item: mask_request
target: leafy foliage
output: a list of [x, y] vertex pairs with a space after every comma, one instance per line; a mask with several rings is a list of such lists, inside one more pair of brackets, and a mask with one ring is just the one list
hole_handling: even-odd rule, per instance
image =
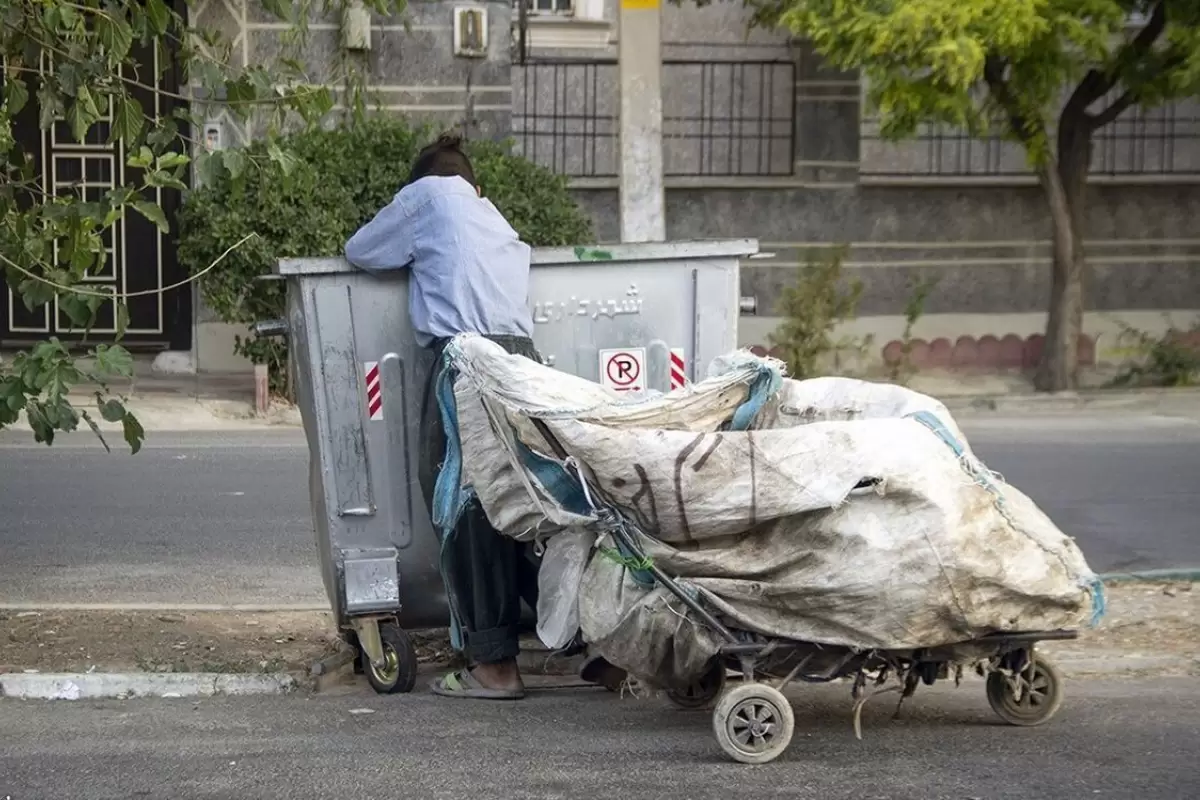
[[1148, 386], [1171, 387], [1193, 386], [1200, 383], [1200, 349], [1193, 341], [1200, 332], [1200, 323], [1195, 324], [1188, 330], [1178, 330], [1173, 327], [1163, 336], [1158, 338], [1121, 322], [1120, 347], [1130, 359], [1130, 363], [1114, 378], [1114, 386]]
[[1082, 322], [1085, 264], [1082, 253], [1082, 225], [1092, 134], [1134, 105], [1152, 105], [1200, 91], [1200, 4], [1190, 0], [882, 0], [866, 3], [837, 0], [749, 0], [756, 24], [781, 26], [812, 41], [817, 51], [835, 66], [862, 71], [885, 136], [901, 138], [913, 135], [924, 124], [948, 124], [975, 133], [991, 130], [1021, 144], [1044, 189], [1054, 230], [1054, 278], [1043, 360], [1036, 381], [1039, 388], [1057, 391], [1077, 385], [1077, 341]]
[[[199, 282], [205, 301], [226, 323], [247, 324], [283, 316], [284, 284], [264, 279], [279, 258], [338, 256], [352, 233], [389, 202], [407, 178], [413, 157], [432, 134], [393, 116], [375, 116], [358, 123], [326, 130], [312, 129], [282, 138], [277, 145], [295, 158], [287, 170], [260, 157], [268, 144], [258, 142], [246, 149], [246, 159], [262, 166], [244, 172], [239, 180], [219, 179], [190, 194], [181, 215], [180, 259], [193, 273], [205, 268], [234, 243], [253, 232], [257, 237], [232, 253]], [[482, 189], [526, 241], [535, 246], [576, 244], [591, 241], [590, 223], [568, 194], [566, 179], [527, 160], [510, 154], [503, 145], [490, 142], [471, 142], [470, 153]], [[273, 390], [286, 393], [286, 341], [248, 335], [237, 339], [237, 351], [257, 363], [269, 364]]]
[[854, 318], [864, 286], [860, 280], [844, 281], [842, 271], [847, 248], [843, 246], [826, 252], [814, 251], [807, 252], [805, 262], [798, 270], [795, 281], [783, 289], [777, 310], [784, 320], [769, 338], [772, 348], [788, 366], [791, 376], [802, 379], [818, 376], [823, 359], [846, 348], [848, 343], [834, 338], [834, 331], [839, 322]]
[[937, 277], [923, 276], [912, 282], [909, 295], [904, 312], [905, 324], [901, 337], [901, 350], [899, 358], [887, 365], [889, 378], [894, 383], [906, 384], [915, 374], [917, 369], [912, 360], [912, 353], [914, 342], [913, 332], [916, 324], [925, 313], [925, 304], [938, 282]]
[[[138, 450], [145, 434], [137, 420], [107, 388], [111, 380], [132, 375], [133, 357], [119, 344], [88, 345], [88, 335], [101, 313], [114, 320], [119, 341], [128, 323], [126, 296], [114, 296], [84, 282], [106, 259], [105, 236], [128, 214], [140, 215], [168, 234], [171, 222], [155, 199], [158, 190], [183, 191], [191, 167], [207, 179], [236, 181], [249, 164], [244, 153], [204, 152], [187, 134], [200, 123], [186, 101], [210, 111], [215, 104], [266, 132], [266, 143], [255, 154], [275, 169], [290, 170], [295, 160], [275, 141], [281, 129], [317, 125], [334, 109], [334, 90], [309, 81], [292, 55], [306, 44], [310, 16], [340, 10], [342, 0], [264, 3], [290, 27], [279, 63], [230, 68], [230, 43], [214, 31], [195, 31], [169, 0], [0, 0], [0, 55], [3, 59], [3, 95], [0, 113], [0, 271], [30, 313], [54, 303], [72, 324], [71, 342], [49, 338], [0, 365], [0, 428], [13, 424], [23, 411], [38, 442], [53, 443], [56, 431], [74, 431], [83, 420], [99, 435], [97, 419], [73, 405], [70, 393], [87, 385], [98, 387], [95, 412], [103, 420], [120, 424], [131, 449]], [[48, 187], [23, 134], [61, 124], [75, 142], [98, 141], [97, 135], [120, 147], [129, 180], [97, 197]], [[194, 93], [190, 98], [157, 88], [156, 56], [161, 71], [177, 58]], [[362, 106], [353, 64], [333, 71], [344, 83], [343, 98], [348, 107]], [[395, 0], [366, 0], [379, 13], [394, 13], [403, 7]], [[145, 98], [157, 95], [169, 111], [153, 117]]]
[[[1085, 110], [1116, 87], [1122, 90], [1121, 109], [1133, 103], [1153, 104], [1169, 97], [1194, 93], [1200, 85], [1200, 5], [1172, 0], [886, 0], [874, 3], [847, 3], [836, 0], [749, 0], [759, 24], [780, 25], [810, 38], [819, 53], [840, 67], [863, 70], [885, 134], [897, 138], [911, 136], [922, 123], [941, 122], [978, 131], [999, 125], [1003, 131], [1026, 145], [1035, 164], [1050, 154], [1049, 137], [1062, 105], [1064, 87], [1072, 81], [1084, 81]], [[1126, 32], [1133, 14], [1142, 15], [1152, 23], [1137, 33]], [[1108, 122], [1108, 113], [1093, 114], [1096, 123]]]

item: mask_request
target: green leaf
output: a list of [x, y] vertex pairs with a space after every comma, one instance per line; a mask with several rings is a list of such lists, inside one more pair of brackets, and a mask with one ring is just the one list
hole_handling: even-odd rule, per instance
[[290, 175], [296, 167], [298, 160], [296, 156], [280, 147], [277, 143], [273, 142], [268, 145], [268, 156], [270, 160], [278, 165], [285, 176]]
[[186, 191], [189, 187], [171, 172], [160, 170], [145, 175], [145, 181], [147, 186], [154, 187], [169, 188], [181, 191]]
[[39, 110], [39, 127], [44, 130], [49, 128], [62, 113], [64, 108], [64, 104], [55, 84], [52, 80], [44, 80], [38, 88], [37, 93], [37, 106]]
[[136, 455], [142, 447], [145, 437], [145, 431], [142, 425], [132, 413], [127, 412], [122, 419], [124, 438], [131, 450], [131, 453]]
[[46, 411], [46, 405], [36, 399], [30, 398], [26, 406], [26, 417], [35, 437], [35, 441], [52, 445], [55, 435], [54, 428]]
[[246, 159], [244, 153], [240, 150], [233, 149], [233, 150], [224, 151], [223, 162], [225, 169], [228, 171], [230, 178], [236, 182], [240, 179], [244, 172], [246, 167]]
[[147, 16], [150, 21], [152, 29], [156, 34], [163, 34], [169, 29], [172, 13], [164, 0], [146, 0], [145, 5]]
[[103, 420], [114, 423], [123, 421], [128, 412], [120, 401], [116, 399], [107, 399], [97, 405]]
[[273, 14], [281, 21], [290, 21], [292, 16], [292, 3], [281, 0], [262, 0], [262, 7]]
[[21, 77], [14, 75], [5, 75], [3, 88], [4, 94], [5, 109], [10, 117], [18, 114], [27, 104], [29, 97], [28, 87]]
[[96, 348], [94, 356], [97, 371], [106, 376], [133, 377], [133, 357], [123, 346], [115, 345], [100, 345]]
[[167, 152], [158, 157], [158, 167], [161, 169], [171, 169], [189, 164], [191, 160], [187, 154], [178, 152]]
[[73, 293], [64, 293], [59, 298], [59, 309], [67, 315], [74, 329], [79, 330], [86, 330], [92, 327], [97, 311], [89, 301], [94, 299], [103, 302], [102, 298], [93, 298]]
[[101, 44], [108, 56], [110, 64], [116, 64], [124, 60], [128, 54], [133, 42], [133, 32], [129, 24], [120, 14], [121, 5], [114, 4], [94, 15], [95, 28]]
[[71, 129], [75, 142], [83, 144], [87, 133], [100, 116], [91, 112], [95, 104], [91, 98], [90, 91], [85, 87], [81, 87], [79, 94], [67, 110], [67, 121]]
[[134, 146], [144, 127], [145, 119], [143, 108], [137, 99], [125, 94], [117, 94], [112, 97], [114, 105], [114, 112], [110, 138], [110, 143], [122, 139], [128, 147]]
[[224, 157], [227, 151], [215, 150], [202, 152], [196, 158], [196, 173], [202, 186], [219, 184], [227, 175], [224, 166]]
[[152, 222], [164, 233], [169, 233], [170, 229], [168, 221], [162, 208], [154, 202], [144, 201], [136, 201], [131, 204], [134, 208], [147, 219]]
[[30, 278], [21, 282], [18, 287], [18, 291], [27, 310], [32, 313], [53, 301], [56, 291], [53, 287], [43, 281]]
[[58, 19], [62, 26], [66, 28], [70, 28], [74, 26], [78, 19], [78, 15], [75, 9], [70, 5], [63, 3], [58, 3], [59, 9], [59, 14]]
[[150, 148], [144, 145], [139, 148], [137, 153], [129, 155], [126, 162], [127, 166], [138, 169], [148, 169], [154, 162], [154, 155]]

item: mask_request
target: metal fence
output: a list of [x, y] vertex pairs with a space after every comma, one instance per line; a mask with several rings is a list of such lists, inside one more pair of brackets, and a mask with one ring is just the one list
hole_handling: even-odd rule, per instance
[[[794, 66], [791, 62], [670, 60], [663, 63], [664, 172], [670, 176], [771, 176], [792, 174], [794, 157]], [[513, 66], [513, 135], [519, 153], [562, 174], [577, 177], [615, 177], [619, 170], [619, 85], [616, 61], [533, 61]]]
[[[1200, 102], [1183, 100], [1148, 109], [1134, 108], [1094, 133], [1091, 173], [1095, 175], [1124, 176], [1147, 175], [1200, 175]], [[865, 118], [862, 128], [861, 151], [861, 172], [880, 176], [977, 177], [1000, 177], [1026, 175], [1029, 171], [1024, 151], [1019, 145], [996, 136], [971, 137], [963, 130], [931, 127], [912, 139], [896, 142], [885, 141], [879, 134], [878, 120]]]

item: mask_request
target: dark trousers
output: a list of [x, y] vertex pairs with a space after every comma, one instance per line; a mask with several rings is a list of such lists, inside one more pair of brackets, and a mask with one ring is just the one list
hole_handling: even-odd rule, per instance
[[[491, 664], [515, 658], [519, 651], [519, 627], [522, 599], [536, 609], [538, 564], [530, 545], [518, 542], [497, 532], [490, 523], [477, 500], [472, 500], [443, 546], [443, 562], [451, 608], [464, 632], [466, 657], [474, 664]], [[432, 511], [432, 502], [437, 476], [446, 454], [446, 436], [436, 398], [436, 382], [442, 367], [442, 352], [449, 340], [438, 340], [432, 347], [435, 356], [433, 366], [425, 387], [422, 410], [419, 481], [428, 507]], [[541, 361], [531, 341], [526, 337], [488, 336], [507, 351]]]

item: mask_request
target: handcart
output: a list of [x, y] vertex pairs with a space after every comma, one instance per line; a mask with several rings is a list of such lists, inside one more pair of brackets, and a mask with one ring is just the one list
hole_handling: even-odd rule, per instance
[[[713, 732], [723, 751], [735, 761], [748, 764], [765, 764], [779, 757], [788, 747], [794, 732], [794, 711], [783, 692], [794, 682], [825, 683], [852, 677], [855, 731], [860, 734], [859, 713], [871, 695], [898, 690], [903, 698], [911, 696], [920, 684], [932, 685], [938, 680], [962, 678], [962, 664], [971, 664], [986, 680], [986, 696], [993, 711], [1009, 725], [1031, 727], [1048, 722], [1061, 707], [1063, 677], [1053, 663], [1034, 651], [1037, 642], [1076, 639], [1077, 632], [1067, 630], [999, 633], [955, 644], [908, 650], [858, 650], [847, 647], [778, 639], [729, 628], [701, 602], [646, 557], [637, 539], [648, 534], [638, 529], [616, 509], [598, 499], [586, 476], [540, 419], [531, 421], [562, 463], [570, 467], [599, 522], [598, 527], [613, 536], [618, 545], [725, 642], [705, 672], [688, 686], [667, 688], [668, 700], [684, 709], [713, 708]], [[731, 684], [728, 678], [731, 672], [738, 677]], [[891, 679], [897, 683], [880, 689]]]

